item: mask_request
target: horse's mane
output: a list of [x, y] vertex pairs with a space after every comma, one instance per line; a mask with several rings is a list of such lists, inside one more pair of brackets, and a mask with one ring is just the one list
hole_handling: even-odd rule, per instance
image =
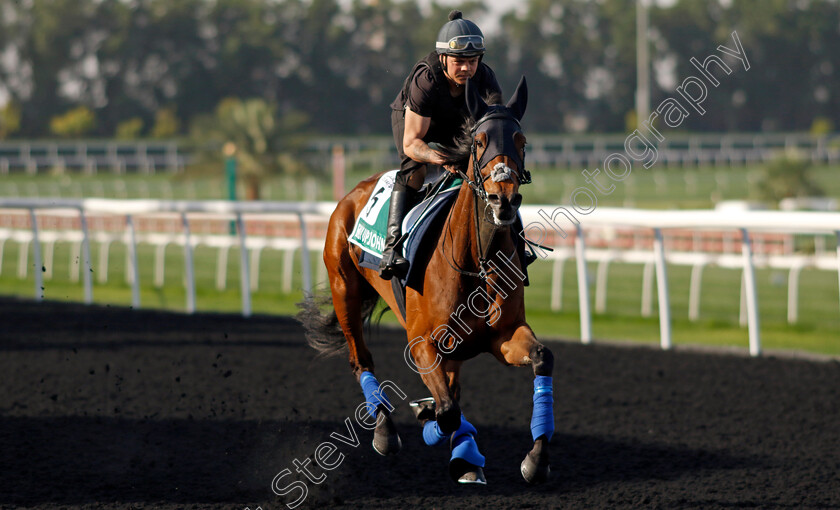
[[[449, 164], [456, 166], [465, 170], [469, 160], [472, 141], [472, 135], [471, 130], [477, 122], [468, 115], [466, 115], [460, 130], [457, 134], [454, 140], [454, 146], [442, 146], [437, 150]], [[503, 104], [501, 94], [494, 92], [490, 92], [484, 97], [484, 101], [489, 105], [496, 105]]]

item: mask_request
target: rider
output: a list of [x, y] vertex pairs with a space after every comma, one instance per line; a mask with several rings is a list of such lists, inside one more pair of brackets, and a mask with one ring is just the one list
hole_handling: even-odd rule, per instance
[[493, 92], [501, 95], [501, 89], [491, 68], [482, 61], [485, 50], [483, 33], [475, 23], [463, 18], [461, 11], [453, 10], [449, 15], [449, 21], [438, 31], [436, 50], [416, 63], [391, 106], [392, 131], [401, 161], [391, 196], [386, 243], [379, 268], [382, 278], [390, 280], [392, 276], [405, 277], [409, 264], [397, 245], [401, 232], [401, 224], [409, 206], [410, 198], [423, 185], [427, 164], [444, 165], [445, 159], [429, 144], [454, 145], [454, 140], [468, 113], [464, 91], [467, 80], [471, 79], [483, 97]]

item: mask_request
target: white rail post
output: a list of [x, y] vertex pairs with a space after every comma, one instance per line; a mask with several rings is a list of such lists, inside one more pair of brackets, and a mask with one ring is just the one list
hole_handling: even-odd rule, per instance
[[229, 248], [226, 246], [220, 246], [217, 253], [216, 289], [221, 291], [226, 289], [227, 267], [228, 255]]
[[745, 271], [743, 268], [742, 270], [740, 282], [740, 290], [739, 313], [739, 325], [743, 327], [748, 325], [747, 307], [746, 288], [746, 278]]
[[652, 285], [654, 270], [654, 263], [650, 262], [645, 262], [643, 269], [641, 305], [641, 317], [650, 317], [652, 314]]
[[741, 228], [742, 244], [742, 251], [744, 267], [744, 280], [747, 309], [747, 316], [749, 336], [749, 351], [752, 356], [757, 356], [761, 354], [760, 330], [758, 308], [758, 301], [753, 260], [751, 243], [748, 232], [746, 228]]
[[163, 288], [165, 281], [165, 251], [168, 244], [167, 240], [157, 245], [155, 251], [155, 271], [154, 284], [156, 288]]
[[[68, 264], [68, 277], [71, 282], [75, 282], [79, 281], [79, 275], [81, 271], [82, 260], [81, 249], [81, 242], [72, 242], [70, 249], [70, 254]], [[2, 245], [0, 245], [0, 259], [2, 259]]]
[[259, 282], [260, 262], [261, 254], [263, 247], [261, 246], [255, 246], [250, 252], [250, 286], [253, 291], [259, 291]]
[[580, 224], [576, 224], [577, 233], [575, 241], [576, 264], [577, 270], [580, 317], [581, 337], [582, 344], [590, 344], [592, 341], [592, 332], [591, 315], [589, 299], [588, 277], [585, 256], [585, 242], [582, 228]]
[[98, 266], [99, 266], [98, 283], [107, 283], [108, 279], [110, 245], [112, 241], [109, 239], [105, 239], [100, 244]]
[[670, 349], [672, 346], [670, 308], [667, 277], [667, 272], [663, 236], [660, 228], [654, 228], [654, 235], [655, 268], [657, 277], [658, 301], [660, 324], [660, 342], [662, 349]]
[[307, 243], [307, 237], [306, 226], [303, 213], [298, 213], [301, 231], [301, 242], [303, 289], [306, 294], [310, 294], [312, 286], [311, 281], [311, 272], [309, 254]]
[[80, 207], [80, 220], [83, 237], [81, 245], [81, 266], [84, 290], [84, 298], [86, 304], [91, 304], [93, 301], [92, 274], [91, 260], [90, 237], [86, 215], [83, 207]]
[[54, 258], [54, 250], [56, 242], [53, 240], [49, 240], [44, 243], [44, 254], [43, 252], [44, 260], [44, 275], [46, 280], [52, 280], [53, 276]]
[[688, 317], [690, 321], [694, 322], [699, 319], [702, 279], [702, 274], [705, 267], [704, 261], [693, 265], [690, 278], [689, 305]]
[[33, 237], [32, 241], [33, 247], [34, 269], [35, 295], [36, 301], [42, 301], [44, 298], [44, 286], [42, 268], [42, 261], [36, 214], [34, 208], [29, 208]]
[[553, 261], [552, 280], [551, 309], [553, 311], [558, 311], [562, 309], [562, 297], [563, 275], [565, 264], [565, 258], [558, 258]]
[[596, 283], [596, 288], [595, 309], [597, 313], [605, 313], [607, 306], [608, 274], [610, 259], [608, 257], [599, 262], [597, 270]]
[[801, 264], [795, 264], [790, 268], [788, 282], [788, 301], [787, 322], [790, 324], [795, 324], [798, 320], [798, 297], [799, 279], [800, 273], [803, 267]]
[[240, 242], [240, 279], [242, 299], [242, 313], [243, 317], [250, 317], [252, 312], [251, 305], [250, 268], [246, 240], [246, 234], [244, 221], [241, 212], [237, 212], [236, 217], [236, 221]]
[[186, 293], [186, 311], [191, 314], [195, 312], [196, 308], [196, 292], [195, 285], [193, 253], [191, 242], [190, 230], [189, 223], [186, 212], [182, 212], [181, 216], [185, 239], [184, 245], [185, 261]]
[[129, 229], [129, 247], [130, 272], [132, 279], [132, 305], [134, 309], [140, 309], [141, 306], [140, 295], [139, 272], [137, 250], [136, 231], [132, 215], [126, 215], [126, 222]]

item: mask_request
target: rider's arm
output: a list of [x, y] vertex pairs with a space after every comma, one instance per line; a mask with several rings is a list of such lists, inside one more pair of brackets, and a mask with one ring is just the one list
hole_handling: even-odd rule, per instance
[[430, 163], [439, 165], [443, 165], [445, 161], [441, 155], [429, 147], [422, 139], [427, 133], [431, 123], [431, 119], [427, 117], [423, 117], [406, 107], [405, 112], [405, 127], [403, 141], [403, 149], [406, 155], [415, 161], [423, 163]]

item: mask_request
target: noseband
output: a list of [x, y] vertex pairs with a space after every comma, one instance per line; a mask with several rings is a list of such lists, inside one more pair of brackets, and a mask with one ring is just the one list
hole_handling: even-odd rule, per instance
[[[520, 185], [531, 183], [531, 175], [524, 167], [524, 148], [522, 158], [514, 144], [514, 134], [522, 132], [519, 121], [509, 112], [508, 108], [502, 105], [490, 105], [486, 114], [475, 123], [470, 132], [472, 138], [470, 152], [473, 162], [473, 181], [464, 172], [459, 170], [460, 175], [473, 190], [476, 197], [482, 201], [486, 202], [488, 197], [484, 187], [485, 181], [493, 175], [498, 175], [497, 169], [485, 176], [481, 176], [481, 169], [500, 154], [512, 159], [517, 166], [517, 170], [509, 169], [516, 177]], [[476, 136], [483, 132], [487, 133], [487, 147], [479, 160], [477, 156]]]

